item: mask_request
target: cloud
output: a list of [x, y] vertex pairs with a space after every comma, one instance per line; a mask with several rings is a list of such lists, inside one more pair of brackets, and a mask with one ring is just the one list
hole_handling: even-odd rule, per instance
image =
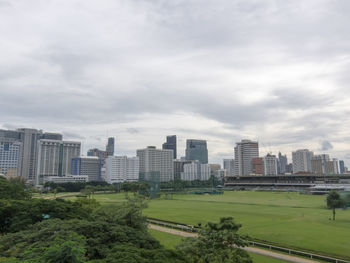
[[128, 154], [145, 145], [162, 145], [167, 134], [178, 134], [180, 156], [187, 137], [207, 139], [210, 150], [210, 159], [216, 162], [233, 152], [234, 143], [243, 138], [259, 139], [262, 153], [270, 151], [289, 153], [297, 148], [320, 149], [320, 141], [333, 143], [335, 147], [322, 147], [336, 157], [341, 157], [350, 146], [348, 131], [350, 127], [349, 115], [350, 91], [349, 87], [350, 43], [350, 3], [343, 1], [312, 0], [308, 1], [256, 1], [252, 0], [156, 1], [137, 0], [123, 1], [108, 0], [103, 2], [73, 0], [63, 3], [55, 0], [31, 2], [16, 1], [6, 6], [0, 0], [0, 47], [0, 89], [1, 127], [29, 126], [50, 131], [65, 131], [68, 137], [84, 141], [85, 148], [105, 147], [106, 134], [112, 134], [118, 138], [116, 148]]

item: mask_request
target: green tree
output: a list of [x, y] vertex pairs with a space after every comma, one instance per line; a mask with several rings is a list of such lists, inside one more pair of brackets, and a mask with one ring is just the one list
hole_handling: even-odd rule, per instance
[[8, 180], [0, 175], [0, 199], [15, 199], [19, 200], [30, 199], [31, 197], [31, 193], [30, 189], [26, 186], [21, 178], [12, 178]]
[[176, 247], [188, 257], [188, 261], [192, 263], [233, 263], [251, 263], [252, 261], [248, 254], [241, 248], [247, 245], [247, 242], [237, 233], [241, 225], [235, 223], [232, 217], [224, 217], [226, 218], [221, 218], [219, 223], [213, 223], [209, 222], [199, 233], [199, 238], [190, 238], [186, 239]]
[[335, 210], [336, 208], [340, 208], [344, 206], [344, 202], [341, 198], [339, 194], [339, 193], [334, 190], [330, 191], [327, 197], [327, 207], [330, 209], [332, 209], [333, 215], [333, 220], [335, 220], [335, 216], [336, 214]]

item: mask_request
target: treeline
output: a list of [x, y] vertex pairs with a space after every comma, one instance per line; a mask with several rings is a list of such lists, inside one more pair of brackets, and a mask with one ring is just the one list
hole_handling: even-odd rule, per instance
[[[232, 218], [222, 218], [219, 223], [208, 223], [200, 232], [198, 238], [187, 238], [173, 250], [166, 249], [147, 232], [147, 222], [141, 210], [147, 206], [146, 198], [137, 195], [123, 203], [107, 206], [100, 206], [94, 199], [80, 198], [75, 202], [58, 199], [48, 200], [31, 198], [26, 187], [19, 182], [10, 182], [0, 176], [0, 245], [0, 262], [9, 263], [81, 263], [85, 262], [94, 263], [180, 263], [229, 262], [248, 263], [252, 262], [248, 254], [239, 247], [245, 246], [246, 243], [237, 232], [240, 226], [234, 222]], [[12, 194], [6, 189], [16, 190]]]
[[217, 187], [218, 185], [222, 185], [222, 181], [214, 176], [213, 176], [206, 180], [202, 181], [200, 180], [188, 181], [184, 181], [180, 179], [176, 179], [173, 181], [166, 182], [162, 182], [160, 186], [161, 190], [165, 190], [182, 191], [191, 188], [206, 188]]

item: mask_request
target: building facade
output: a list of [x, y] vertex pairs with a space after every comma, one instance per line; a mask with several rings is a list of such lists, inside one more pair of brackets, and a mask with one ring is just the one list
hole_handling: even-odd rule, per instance
[[263, 174], [266, 175], [277, 175], [278, 173], [278, 163], [277, 159], [275, 155], [271, 155], [269, 154], [263, 158]]
[[106, 160], [106, 181], [111, 184], [115, 183], [119, 183], [128, 181], [129, 182], [138, 181], [139, 179], [139, 159], [138, 157], [116, 156], [109, 156]]
[[21, 162], [20, 158], [21, 158], [22, 143], [18, 140], [11, 138], [0, 137], [0, 173], [1, 173], [7, 176], [20, 176], [21, 174]]
[[163, 149], [173, 150], [173, 159], [177, 159], [177, 140], [176, 135], [170, 135], [172, 136], [168, 136], [166, 137], [166, 141], [167, 142], [163, 143], [162, 148]]
[[227, 170], [226, 171], [226, 176], [234, 176], [234, 159], [223, 159], [223, 169]]
[[72, 159], [71, 170], [71, 175], [84, 175], [88, 176], [88, 180], [91, 181], [101, 181], [102, 179], [101, 175], [102, 161], [96, 156], [81, 156]]
[[340, 174], [344, 174], [345, 172], [345, 165], [343, 160], [339, 160], [339, 170]]
[[309, 149], [301, 149], [291, 153], [293, 154], [292, 155], [293, 171], [294, 174], [301, 173], [311, 173], [312, 171], [311, 161], [313, 156], [314, 156], [313, 152], [308, 150]]
[[285, 174], [287, 171], [288, 160], [286, 155], [282, 155], [281, 152], [279, 152], [278, 157], [278, 173], [281, 174]]
[[208, 162], [208, 156], [207, 143], [205, 140], [201, 140], [189, 139], [186, 142], [186, 160], [190, 160], [193, 161], [197, 160], [201, 163], [203, 164], [207, 164]]
[[153, 146], [149, 146], [146, 148], [137, 150], [137, 157], [139, 157], [140, 167], [140, 173], [148, 174], [154, 172], [159, 172], [160, 176], [160, 182], [166, 182], [170, 181], [174, 179], [174, 171], [173, 154], [173, 150], [167, 150], [157, 149]]
[[200, 180], [202, 181], [209, 180], [210, 176], [210, 165], [208, 164], [201, 164], [199, 161], [195, 160], [197, 161], [193, 161], [190, 163], [184, 164], [184, 171], [181, 175], [181, 179], [185, 181], [189, 181]]
[[62, 176], [69, 175], [71, 171], [71, 163], [72, 159], [80, 155], [81, 143], [79, 142], [42, 139], [37, 141], [37, 162], [36, 169], [37, 173], [35, 179], [36, 185], [42, 185], [44, 181], [44, 177], [53, 176]]
[[174, 161], [173, 159], [174, 171], [174, 179], [181, 179], [181, 173], [185, 172], [184, 171], [184, 164], [192, 163], [191, 162], [191, 161], [180, 159], [175, 159]]
[[249, 140], [243, 140], [240, 142], [236, 143], [236, 145], [234, 149], [235, 155], [235, 173], [234, 171], [235, 176], [241, 176], [250, 175], [253, 171], [252, 163], [252, 159], [255, 158], [259, 157], [259, 147], [258, 142], [253, 141]]
[[115, 145], [115, 139], [114, 137], [110, 137], [109, 139], [108, 137], [108, 144], [107, 142], [106, 148], [107, 156], [112, 156], [114, 155]]
[[262, 175], [264, 170], [263, 163], [263, 158], [259, 157], [254, 157], [256, 158], [252, 158], [252, 174], [258, 175]]

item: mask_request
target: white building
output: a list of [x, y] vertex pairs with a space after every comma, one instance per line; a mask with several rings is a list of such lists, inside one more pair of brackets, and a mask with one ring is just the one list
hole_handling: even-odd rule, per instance
[[223, 169], [227, 170], [226, 171], [226, 176], [234, 176], [234, 159], [223, 159]]
[[43, 182], [44, 185], [47, 182], [53, 182], [57, 184], [71, 182], [75, 183], [76, 182], [88, 182], [88, 176], [84, 175], [69, 175], [65, 176], [52, 176], [44, 177]]
[[8, 138], [1, 138], [0, 136], [0, 173], [3, 173], [4, 175], [11, 176], [20, 176], [21, 174], [21, 160], [20, 162], [21, 154], [22, 144], [21, 142], [14, 139]]
[[277, 175], [278, 173], [278, 164], [277, 159], [275, 155], [272, 155], [268, 154], [267, 156], [263, 157], [263, 171], [264, 175]]
[[188, 181], [200, 180], [204, 181], [209, 179], [211, 170], [209, 164], [202, 164], [198, 161], [193, 161], [190, 163], [184, 164], [184, 171], [185, 172], [181, 173], [181, 180]]
[[127, 156], [109, 156], [106, 160], [105, 167], [106, 165], [106, 181], [111, 184], [116, 183], [118, 183], [128, 181], [138, 181], [139, 177], [139, 158], [137, 157], [128, 158]]
[[240, 142], [236, 143], [236, 147], [234, 149], [235, 156], [234, 163], [234, 175], [237, 176], [242, 176], [249, 175], [253, 172], [252, 165], [252, 159], [258, 157], [259, 157], [259, 147], [258, 142], [253, 141], [249, 140], [243, 140]]
[[69, 175], [71, 171], [71, 162], [72, 158], [78, 157], [80, 154], [81, 142], [66, 141], [43, 139], [37, 140], [37, 163], [36, 167], [37, 172], [36, 177], [36, 185], [40, 185], [43, 184], [43, 178], [50, 176], [62, 176]]
[[294, 152], [292, 152], [293, 171], [294, 175], [296, 173], [311, 173], [312, 171], [312, 169], [311, 160], [314, 154], [313, 152], [308, 150], [309, 149], [302, 149]]
[[162, 182], [173, 181], [174, 177], [173, 150], [165, 149], [157, 149], [153, 146], [149, 146], [146, 148], [137, 150], [137, 157], [139, 157], [140, 169], [140, 173], [148, 174], [154, 172], [158, 172], [160, 175], [160, 181]]

